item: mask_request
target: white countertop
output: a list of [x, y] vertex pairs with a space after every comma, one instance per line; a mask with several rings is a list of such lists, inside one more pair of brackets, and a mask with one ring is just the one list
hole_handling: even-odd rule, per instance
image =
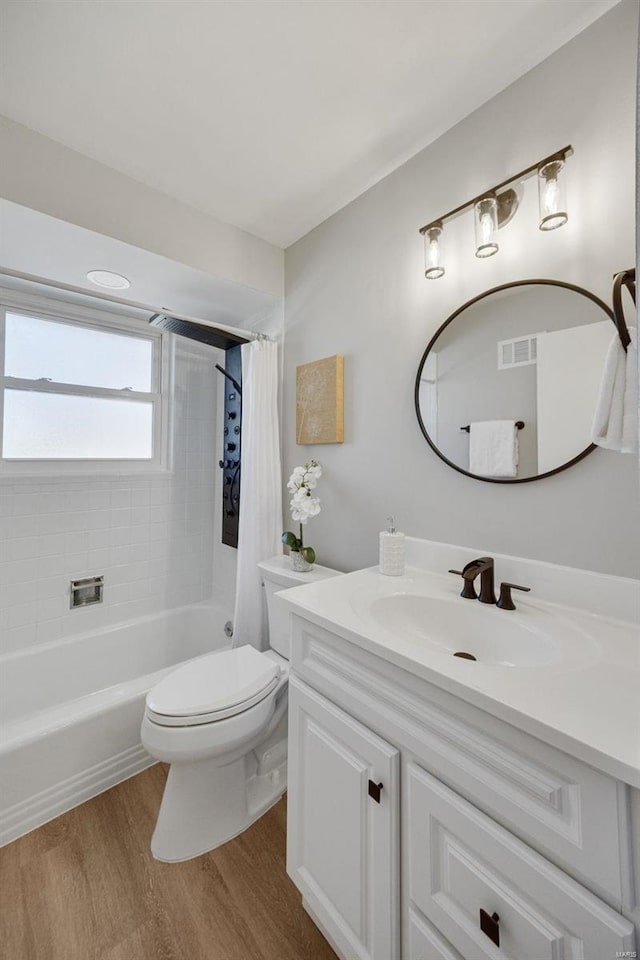
[[[636, 623], [542, 600], [535, 594], [514, 593], [515, 612], [460, 598], [460, 578], [408, 566], [404, 577], [383, 577], [376, 567], [284, 591], [279, 595], [290, 611], [321, 626], [374, 655], [405, 670], [619, 779], [640, 789], [640, 630]], [[454, 657], [449, 649], [432, 645], [427, 638], [429, 623], [425, 623], [422, 637], [414, 630], [396, 631], [370, 611], [373, 600], [402, 593], [465, 605], [464, 617], [475, 616], [488, 634], [492, 628], [504, 636], [509, 623], [533, 636], [552, 637], [557, 657], [531, 666], [511, 666], [469, 661]]]

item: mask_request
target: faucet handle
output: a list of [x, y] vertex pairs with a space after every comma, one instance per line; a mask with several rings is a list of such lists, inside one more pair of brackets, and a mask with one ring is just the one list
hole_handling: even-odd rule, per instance
[[477, 599], [477, 593], [476, 593], [473, 580], [465, 577], [463, 571], [453, 570], [451, 569], [447, 572], [463, 577], [463, 588], [460, 595], [466, 599]]
[[511, 590], [515, 589], [525, 592], [530, 592], [530, 588], [509, 582], [501, 582], [500, 595], [496, 605], [502, 609], [515, 610], [516, 608], [511, 595]]

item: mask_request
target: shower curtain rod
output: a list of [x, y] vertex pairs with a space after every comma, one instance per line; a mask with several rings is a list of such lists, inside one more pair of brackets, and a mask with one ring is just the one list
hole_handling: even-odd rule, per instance
[[0, 276], [4, 276], [38, 284], [130, 308], [154, 315], [159, 315], [174, 319], [206, 326], [246, 341], [266, 338], [264, 334], [174, 312], [168, 308], [153, 306], [136, 301], [121, 298], [61, 282], [22, 272], [0, 267]]

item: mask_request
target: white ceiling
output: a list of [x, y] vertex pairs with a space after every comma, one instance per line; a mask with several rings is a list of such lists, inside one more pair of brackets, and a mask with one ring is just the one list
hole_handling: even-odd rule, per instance
[[611, 7], [618, 0], [196, 0], [81, 0], [1, 0], [0, 47], [0, 113], [177, 199], [284, 248], [335, 212], [561, 46]]
[[[272, 312], [277, 299], [251, 288], [222, 279], [153, 253], [52, 217], [0, 198], [0, 266], [7, 269], [46, 278], [85, 289], [90, 293], [107, 293], [120, 299], [128, 299], [160, 309], [242, 328], [252, 327]], [[125, 275], [131, 281], [131, 288], [123, 291], [109, 291], [95, 286], [85, 277], [88, 271], [95, 268], [108, 270]], [[50, 296], [50, 291], [42, 287], [34, 287], [34, 292]], [[15, 286], [13, 282], [0, 275], [0, 285]]]

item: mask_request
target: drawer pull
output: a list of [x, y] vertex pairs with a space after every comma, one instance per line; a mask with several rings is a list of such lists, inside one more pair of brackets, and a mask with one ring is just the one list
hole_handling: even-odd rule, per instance
[[499, 915], [495, 912], [490, 916], [482, 907], [480, 910], [480, 927], [483, 933], [487, 935], [498, 948], [500, 944]]
[[376, 803], [380, 804], [380, 796], [383, 785], [382, 783], [376, 783], [369, 779], [368, 784], [368, 794]]

